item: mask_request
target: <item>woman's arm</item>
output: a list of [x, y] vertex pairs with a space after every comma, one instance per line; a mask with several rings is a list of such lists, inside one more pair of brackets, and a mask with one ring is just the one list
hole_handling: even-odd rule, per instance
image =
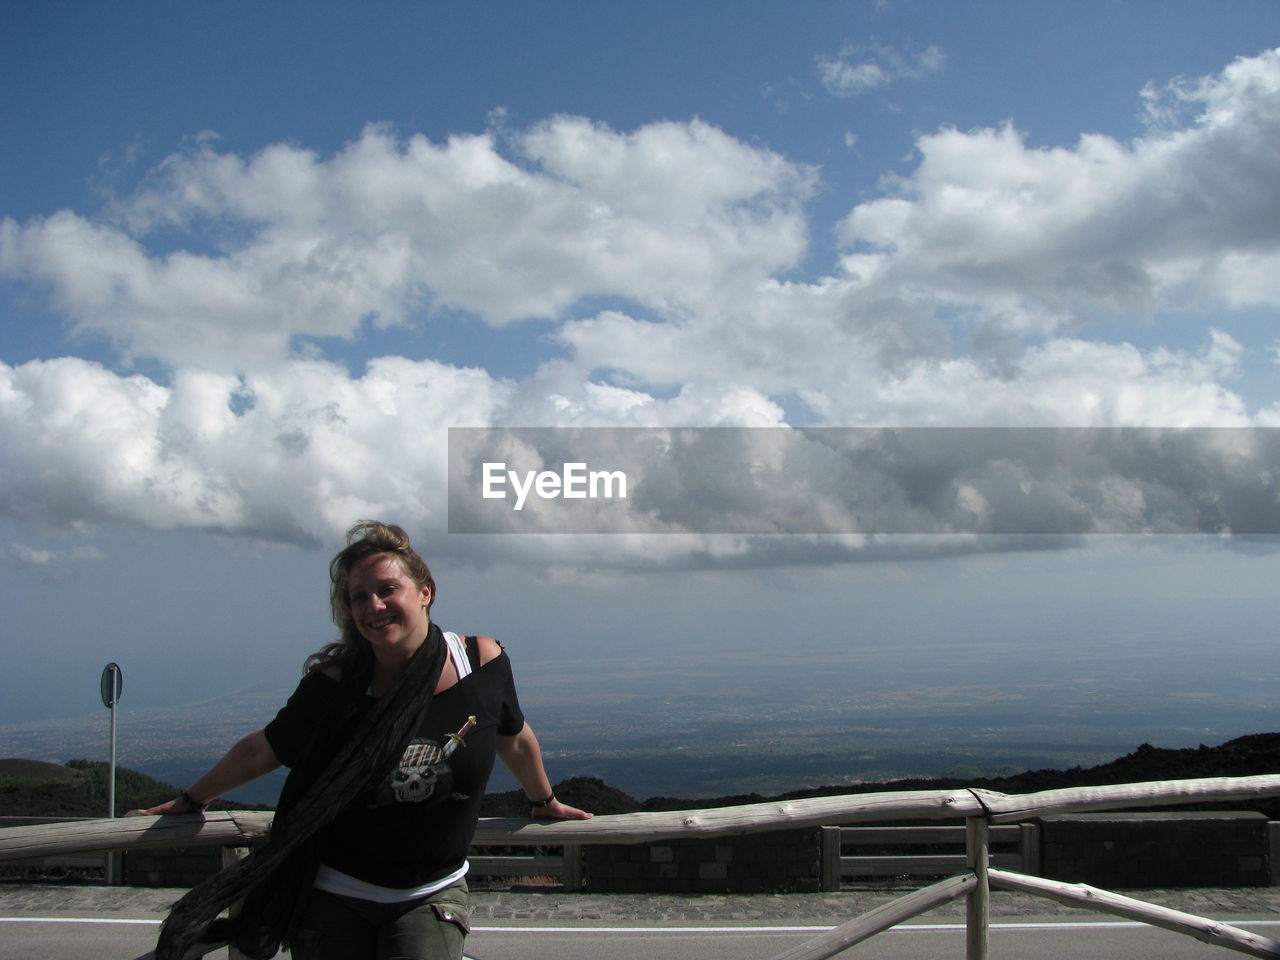
[[533, 802], [551, 798], [549, 803], [532, 807], [532, 817], [537, 818], [570, 819], [588, 819], [593, 815], [554, 799], [553, 789], [545, 771], [540, 746], [532, 729], [527, 723], [519, 733], [511, 737], [497, 736], [497, 752], [519, 783], [527, 799]]
[[201, 811], [213, 800], [278, 768], [281, 764], [261, 729], [241, 739], [206, 773], [190, 787], [174, 799], [148, 809], [134, 812], [143, 815], [188, 813]]

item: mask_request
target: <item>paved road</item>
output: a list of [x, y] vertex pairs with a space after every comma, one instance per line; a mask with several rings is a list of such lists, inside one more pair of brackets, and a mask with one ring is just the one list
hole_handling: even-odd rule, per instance
[[[888, 892], [856, 891], [835, 894], [726, 896], [598, 895], [547, 893], [475, 893], [473, 900], [474, 931], [467, 952], [478, 960], [610, 960], [660, 956], [665, 960], [763, 960], [892, 898]], [[0, 960], [131, 960], [149, 950], [165, 909], [182, 891], [0, 883]], [[991, 960], [1122, 958], [1129, 960], [1207, 960], [1234, 955], [1177, 935], [1021, 895], [993, 893]], [[848, 956], [927, 960], [964, 957], [963, 904], [953, 902], [849, 951]], [[1147, 892], [1137, 895], [1173, 908], [1212, 917], [1280, 940], [1280, 888]]]

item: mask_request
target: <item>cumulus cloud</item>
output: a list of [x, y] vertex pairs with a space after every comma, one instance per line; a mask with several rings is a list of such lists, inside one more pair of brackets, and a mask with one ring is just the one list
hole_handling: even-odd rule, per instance
[[1111, 309], [1148, 317], [1165, 308], [1274, 304], [1279, 297], [1280, 180], [1270, 159], [1280, 144], [1280, 50], [1238, 62], [1180, 94], [1201, 110], [1188, 127], [1156, 131], [1128, 145], [1102, 135], [1086, 135], [1073, 147], [1030, 149], [1014, 126], [965, 132], [949, 129], [919, 138], [920, 162], [913, 174], [894, 183], [891, 195], [857, 206], [842, 223], [849, 275], [866, 285], [925, 281], [937, 298], [979, 311], [982, 320], [1044, 331], [1087, 317], [1089, 309]]
[[373, 361], [363, 377], [351, 378], [330, 363], [295, 361], [265, 374], [238, 376], [185, 369], [166, 388], [139, 376], [123, 377], [85, 360], [67, 358], [0, 367], [0, 437], [7, 452], [0, 470], [0, 503], [8, 515], [53, 522], [122, 523], [160, 529], [186, 527], [301, 543], [317, 542], [370, 512], [432, 516], [431, 493], [443, 488], [443, 433], [449, 424], [489, 423], [507, 388], [482, 372], [394, 358]]
[[[603, 528], [631, 539], [523, 539], [504, 554], [606, 566], [658, 563], [757, 563], [796, 552], [797, 545], [703, 535], [787, 532], [849, 534], [833, 544], [809, 544], [823, 556], [899, 556], [903, 547], [874, 539], [880, 533], [1084, 533], [1110, 529], [1199, 529], [1196, 524], [1255, 531], [1266, 477], [1279, 475], [1271, 446], [1233, 460], [1215, 459], [1216, 446], [1188, 442], [1182, 456], [1156, 451], [1180, 467], [1175, 493], [1150, 504], [1151, 490], [1165, 491], [1171, 483], [1145, 469], [1151, 444], [1082, 458], [1073, 464], [1023, 451], [1027, 463], [1014, 468], [1012, 454], [996, 461], [970, 439], [982, 431], [942, 430], [956, 438], [940, 462], [932, 453], [886, 458], [865, 445], [852, 460], [831, 454], [837, 445], [820, 432], [788, 429], [780, 407], [747, 388], [688, 388], [666, 399], [573, 378], [551, 364], [529, 383], [497, 380], [481, 371], [386, 356], [371, 363], [361, 377], [320, 361], [292, 361], [267, 374], [231, 375], [184, 369], [168, 388], [73, 358], [0, 367], [0, 438], [7, 453], [0, 471], [0, 510], [57, 525], [111, 523], [160, 528], [184, 527], [300, 544], [328, 543], [357, 516], [395, 516], [419, 529], [441, 534], [458, 502], [447, 472], [480, 462], [447, 447], [448, 427], [517, 426], [535, 419], [589, 429], [554, 456], [541, 449], [508, 456], [513, 468], [539, 469], [582, 458], [632, 476], [634, 513]], [[1041, 376], [1067, 375], [1081, 361], [1101, 364], [1095, 384], [1147, 399], [1166, 391], [1165, 423], [1176, 423], [1177, 404], [1196, 409], [1204, 378], [1196, 366], [1228, 361], [1210, 351], [1198, 357], [1128, 357], [1128, 368], [1105, 367], [1105, 353], [1073, 358], [1064, 343], [1057, 356], [1042, 358]], [[719, 424], [694, 445], [637, 443], [626, 432], [597, 429], [618, 424]], [[926, 411], [991, 386], [971, 369], [939, 382], [928, 376], [903, 387], [928, 393], [916, 401]], [[526, 532], [595, 531], [576, 514], [565, 528], [554, 515], [547, 524], [501, 527]], [[1239, 488], [1232, 505], [1199, 509], [1197, 496], [1217, 501], [1228, 488]], [[1161, 366], [1179, 367], [1187, 380], [1162, 380]], [[970, 538], [966, 549], [993, 549], [995, 541]], [[939, 545], [921, 541], [915, 548], [931, 556]], [[613, 447], [596, 446], [599, 437], [616, 436]], [[1021, 482], [1040, 483], [1033, 496]], [[996, 397], [990, 407], [1008, 414]], [[689, 536], [652, 538], [654, 532]]]
[[[636, 419], [779, 423], [781, 411], [744, 391], [691, 391], [665, 401], [574, 380], [557, 384], [553, 367], [534, 383], [520, 384], [493, 378], [483, 371], [387, 356], [371, 361], [360, 377], [324, 361], [294, 360], [265, 373], [234, 375], [184, 368], [167, 387], [140, 376], [121, 376], [95, 363], [71, 357], [0, 367], [0, 442], [7, 453], [0, 463], [0, 509], [7, 515], [59, 525], [112, 523], [162, 529], [182, 527], [301, 544], [328, 542], [358, 516], [396, 516], [419, 528], [442, 532], [446, 525], [447, 428], [527, 423], [532, 397], [541, 400], [536, 414], [561, 422], [592, 424], [625, 421], [634, 407]], [[758, 421], [742, 416], [754, 401], [762, 411]]]
[[[1145, 97], [1178, 103], [1131, 144], [1092, 134], [1067, 147], [1030, 148], [1016, 128], [936, 131], [918, 138], [918, 163], [841, 219], [838, 262], [800, 276], [810, 236], [808, 206], [817, 171], [699, 121], [659, 123], [622, 133], [582, 118], [556, 117], [521, 131], [452, 137], [441, 144], [372, 127], [331, 158], [281, 143], [241, 158], [203, 138], [153, 171], [139, 189], [97, 219], [70, 210], [0, 226], [0, 272], [49, 289], [54, 307], [76, 326], [112, 336], [130, 353], [158, 358], [172, 374], [163, 382], [70, 357], [0, 367], [0, 508], [12, 516], [216, 530], [299, 543], [328, 539], [357, 515], [387, 514], [443, 530], [447, 426], [905, 426], [1230, 427], [1280, 425], [1280, 407], [1251, 411], [1231, 386], [1245, 364], [1244, 348], [1222, 324], [1176, 350], [1086, 339], [1098, 311], [1159, 327], [1167, 312], [1280, 304], [1280, 182], [1272, 159], [1280, 150], [1280, 52], [1273, 51]], [[500, 327], [533, 316], [551, 319], [562, 354], [516, 380], [431, 359], [380, 357], [355, 372], [323, 358], [325, 337], [358, 338], [366, 324], [448, 323], [460, 310]], [[522, 539], [510, 549], [592, 563], [754, 563], [990, 548], [991, 541], [885, 543], [856, 533], [830, 540], [636, 536], [613, 538]], [[897, 79], [938, 69], [942, 53], [906, 57], [879, 51], [869, 61]], [[951, 504], [998, 511], [1001, 485], [973, 484]], [[1131, 488], [1120, 482], [1084, 501], [1134, 505]], [[659, 509], [689, 509], [698, 502], [682, 478]], [[477, 539], [455, 549], [484, 553]]]
[[[712, 303], [720, 291], [739, 282], [757, 282], [796, 263], [806, 249], [806, 223], [801, 203], [811, 188], [812, 172], [767, 150], [749, 146], [702, 122], [653, 124], [627, 135], [579, 118], [558, 116], [514, 137], [507, 155], [495, 135], [456, 136], [438, 145], [419, 135], [403, 140], [376, 126], [329, 160], [293, 145], [275, 144], [246, 159], [220, 152], [208, 137], [162, 164], [135, 195], [121, 200], [113, 218], [99, 222], [65, 210], [21, 225], [7, 218], [0, 226], [0, 271], [50, 288], [54, 304], [80, 328], [108, 334], [128, 351], [172, 363], [241, 370], [285, 360], [296, 337], [352, 337], [363, 323], [394, 324], [431, 307], [461, 309], [498, 325], [530, 316], [554, 317], [584, 296], [610, 294], [658, 307]], [[186, 231], [196, 249], [147, 247], [162, 228]]]
[[1097, 314], [1128, 316], [1136, 323], [1159, 323], [1165, 313], [1230, 309], [1280, 303], [1280, 181], [1270, 160], [1280, 149], [1280, 52], [1271, 51], [1184, 89], [1201, 110], [1186, 127], [1149, 134], [1131, 144], [1092, 134], [1071, 147], [1029, 148], [1014, 126], [965, 132], [949, 129], [919, 137], [920, 162], [910, 174], [887, 182], [884, 195], [853, 207], [839, 229], [845, 247], [838, 270], [812, 281], [771, 281], [721, 303], [719, 310], [654, 322], [615, 311], [568, 321], [560, 331], [582, 365], [657, 384], [683, 383], [699, 376], [698, 358], [715, 355], [717, 375], [756, 385], [770, 395], [798, 395], [827, 423], [894, 423], [999, 417], [1001, 407], [1033, 423], [1089, 425], [1110, 422], [1236, 423], [1246, 413], [1226, 385], [1235, 374], [1239, 348], [1225, 332], [1204, 335], [1213, 363], [1183, 353], [1142, 352], [1128, 345], [1077, 340]]
[[1222, 331], [1212, 331], [1196, 351], [1140, 350], [1133, 346], [1059, 337], [1029, 348], [999, 371], [978, 357], [957, 357], [941, 360], [924, 359], [866, 382], [850, 381], [802, 390], [802, 397], [830, 423], [868, 423], [955, 426], [1091, 426], [1240, 427], [1254, 423], [1241, 397], [1224, 384], [1234, 378], [1241, 352], [1240, 344]]
[[823, 56], [816, 59], [818, 76], [824, 90], [838, 97], [852, 97], [886, 87], [900, 79], [919, 79], [942, 70], [946, 62], [946, 54], [938, 45], [931, 45], [919, 52], [907, 53], [890, 46], [878, 43], [856, 45], [846, 44], [836, 56]]

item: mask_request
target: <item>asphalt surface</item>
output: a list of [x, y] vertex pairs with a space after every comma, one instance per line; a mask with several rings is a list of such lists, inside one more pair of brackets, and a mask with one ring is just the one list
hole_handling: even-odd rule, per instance
[[[616, 960], [644, 955], [680, 960], [765, 958], [904, 894], [908, 889], [857, 889], [825, 894], [687, 895], [604, 895], [545, 892], [477, 891], [472, 893], [472, 933], [467, 952], [481, 960]], [[154, 941], [156, 925], [185, 890], [0, 882], [0, 960], [94, 956], [132, 958], [140, 956]], [[1184, 937], [1131, 924], [1107, 924], [1117, 918], [1022, 894], [992, 891], [993, 960], [1000, 957], [1135, 957], [1174, 960], [1228, 955]], [[1123, 891], [1129, 896], [1238, 926], [1258, 925], [1257, 932], [1280, 938], [1280, 888], [1216, 889]], [[909, 958], [963, 956], [964, 900], [960, 899], [939, 907], [857, 949], [853, 955]]]

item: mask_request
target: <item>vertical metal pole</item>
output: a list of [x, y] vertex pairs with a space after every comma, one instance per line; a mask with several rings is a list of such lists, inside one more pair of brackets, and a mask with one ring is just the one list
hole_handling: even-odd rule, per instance
[[[110, 740], [109, 763], [107, 785], [107, 818], [115, 818], [116, 746], [116, 707], [114, 699], [110, 707]], [[106, 883], [115, 884], [119, 882], [119, 853], [115, 851], [110, 851], [107, 856]]]
[[976, 887], [967, 897], [967, 960], [988, 960], [990, 890], [988, 880], [989, 846], [988, 825], [985, 817], [971, 817], [966, 820], [966, 858], [968, 866], [972, 869], [978, 881]]

